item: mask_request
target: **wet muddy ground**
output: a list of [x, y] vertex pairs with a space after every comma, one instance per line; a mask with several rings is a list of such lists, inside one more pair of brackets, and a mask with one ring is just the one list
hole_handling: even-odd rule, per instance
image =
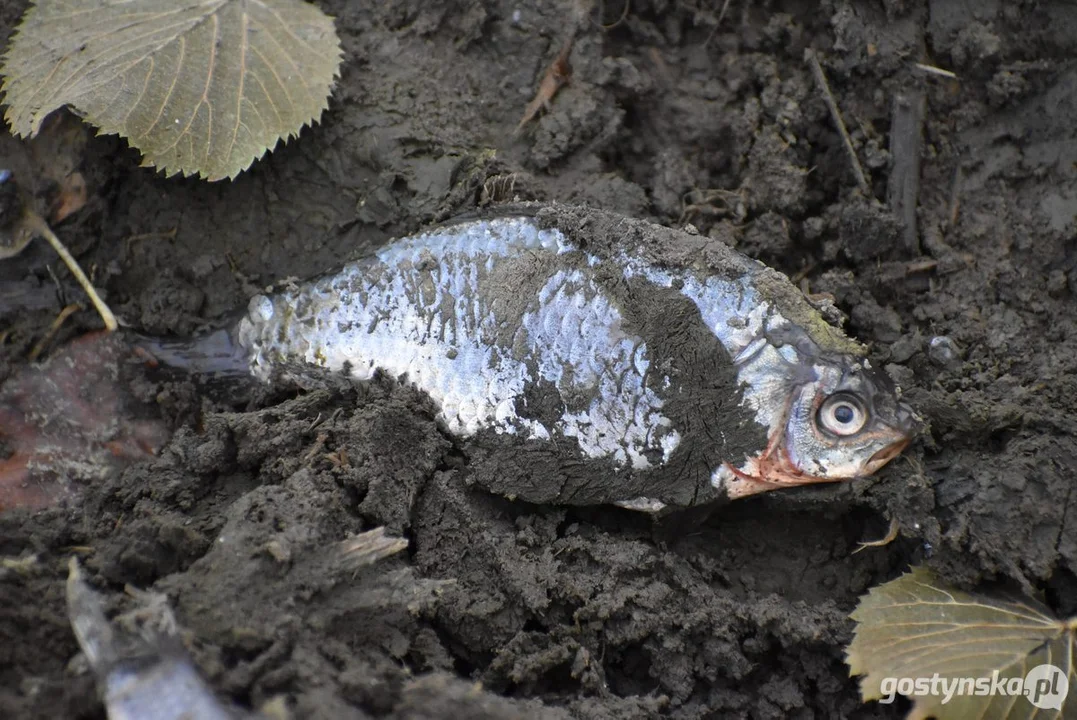
[[[125, 323], [144, 333], [184, 336], [223, 321], [268, 284], [319, 274], [392, 237], [507, 198], [584, 203], [719, 237], [797, 278], [811, 293], [829, 293], [931, 426], [924, 438], [877, 476], [840, 486], [778, 492], [663, 525], [624, 510], [539, 507], [509, 502], [468, 487], [460, 454], [436, 427], [428, 399], [388, 382], [239, 392], [142, 374], [137, 363], [124, 365], [132, 402], [170, 438], [160, 454], [115, 471], [103, 466], [76, 503], [0, 516], [0, 717], [102, 717], [89, 676], [78, 671], [63, 602], [66, 558], [75, 551], [114, 611], [130, 607], [124, 584], [168, 594], [198, 665], [220, 692], [253, 708], [281, 695], [299, 718], [424, 717], [900, 717], [900, 706], [861, 706], [842, 659], [857, 596], [922, 561], [955, 583], [1002, 583], [1041, 595], [1061, 614], [1077, 611], [1077, 505], [1072, 501], [1077, 451], [1077, 141], [1077, 8], [1067, 2], [634, 0], [630, 2], [472, 0], [359, 3], [325, 0], [346, 49], [341, 79], [325, 119], [230, 184], [160, 178], [114, 138], [91, 138], [79, 152], [90, 202], [57, 227]], [[75, 287], [44, 244], [0, 263], [0, 376], [10, 384]], [[333, 543], [377, 524], [409, 538], [408, 552], [357, 574], [339, 571]], [[545, 71], [573, 33], [570, 81], [533, 122], [514, 132]], [[865, 175], [865, 197], [806, 58], [819, 57]], [[100, 325], [87, 310], [69, 319], [50, 351]], [[915, 110], [924, 110], [917, 205], [902, 178], [916, 177]], [[884, 535], [890, 518], [901, 525], [898, 541], [854, 554], [858, 541]], [[9, 34], [24, 3], [9, 3], [0, 19]], [[946, 69], [957, 78], [917, 69], [914, 62]], [[116, 398], [97, 397], [94, 405], [107, 414]]]

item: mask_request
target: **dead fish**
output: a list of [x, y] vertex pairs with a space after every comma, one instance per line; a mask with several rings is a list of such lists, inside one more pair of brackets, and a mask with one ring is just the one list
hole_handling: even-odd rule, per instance
[[201, 677], [174, 632], [174, 620], [167, 605], [153, 609], [171, 629], [155, 636], [143, 637], [126, 633], [106, 619], [100, 598], [84, 580], [77, 559], [71, 558], [66, 589], [69, 619], [78, 643], [96, 677], [109, 720], [184, 720], [192, 717], [210, 720], [237, 720], [256, 716], [225, 704], [217, 698]]
[[[252, 712], [219, 699], [205, 681], [179, 638], [179, 628], [165, 595], [128, 589], [143, 606], [111, 622], [106, 618], [101, 597], [87, 584], [77, 558], [71, 557], [66, 588], [68, 618], [77, 641], [96, 680], [109, 720], [265, 720], [280, 714], [268, 712], [271, 703], [260, 712]], [[336, 544], [329, 555], [336, 564], [334, 571], [351, 575], [405, 549], [408, 541], [387, 535], [384, 527], [377, 527]]]
[[650, 511], [748, 496], [783, 487], [847, 480], [872, 474], [905, 449], [919, 421], [887, 377], [869, 364], [864, 348], [830, 324], [784, 276], [716, 241], [604, 212], [555, 205], [449, 225], [398, 240], [332, 274], [273, 294], [254, 297], [239, 324], [189, 347], [152, 347], [163, 361], [181, 365], [198, 355], [226, 358], [261, 380], [300, 374], [299, 366], [317, 366], [361, 381], [383, 372], [425, 391], [439, 407], [438, 418], [468, 452], [468, 480], [508, 496], [541, 503], [581, 504], [614, 503]]

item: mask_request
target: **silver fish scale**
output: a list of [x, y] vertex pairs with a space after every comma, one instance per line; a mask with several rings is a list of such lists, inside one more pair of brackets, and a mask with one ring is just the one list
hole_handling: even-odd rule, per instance
[[[681, 438], [662, 411], [663, 401], [655, 389], [669, 388], [669, 377], [651, 372], [646, 342], [623, 329], [621, 312], [595, 282], [593, 268], [600, 261], [571, 247], [559, 230], [540, 230], [526, 218], [512, 218], [454, 226], [393, 243], [371, 258], [348, 265], [335, 275], [272, 297], [255, 296], [237, 334], [240, 344], [249, 349], [253, 373], [266, 379], [280, 363], [308, 363], [339, 371], [348, 368], [353, 378], [366, 379], [379, 370], [405, 378], [437, 401], [441, 418], [453, 433], [466, 438], [484, 429], [546, 440], [555, 432], [576, 439], [583, 454], [639, 469], [651, 467], [651, 458], [668, 459]], [[538, 420], [528, 413], [526, 393], [542, 382], [557, 388], [563, 404], [559, 418]]]
[[130, 668], [119, 667], [108, 674], [104, 684], [104, 699], [110, 720], [190, 720], [194, 718], [201, 720], [238, 720], [252, 715], [225, 707], [213, 694], [189, 659], [182, 657], [155, 658], [153, 665], [134, 662]]
[[[577, 270], [555, 272], [540, 292], [536, 309], [525, 314], [521, 320], [521, 327], [527, 334], [529, 347], [537, 365], [539, 377], [557, 387], [567, 404], [558, 428], [565, 436], [577, 438], [583, 452], [590, 457], [612, 457], [618, 465], [630, 461], [633, 468], [642, 469], [651, 466], [643, 451], [661, 448], [664, 461], [677, 446], [679, 437], [670, 420], [661, 414], [662, 400], [645, 383], [650, 365], [646, 344], [640, 337], [625, 333], [621, 326], [621, 314], [582, 271]], [[571, 399], [582, 395], [590, 400], [574, 410]]]

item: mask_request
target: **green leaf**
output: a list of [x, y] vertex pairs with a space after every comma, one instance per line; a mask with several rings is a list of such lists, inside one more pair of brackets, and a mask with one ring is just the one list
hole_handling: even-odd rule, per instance
[[7, 121], [16, 135], [31, 136], [38, 132], [46, 115], [68, 104], [105, 134], [119, 134], [143, 153], [145, 166], [156, 166], [168, 174], [198, 174], [210, 180], [234, 177], [283, 138], [291, 138], [323, 113], [342, 57], [331, 18], [303, 0], [38, 0], [26, 14], [5, 57], [3, 69]]
[[[1031, 669], [1043, 664], [1056, 665], [1067, 680], [1072, 694], [1077, 695], [1074, 655], [1077, 620], [1060, 621], [1033, 601], [1008, 600], [969, 593], [944, 585], [927, 570], [919, 567], [902, 577], [869, 590], [851, 616], [857, 623], [853, 640], [846, 652], [851, 675], [862, 675], [861, 694], [863, 701], [892, 698], [897, 678], [930, 679], [981, 678], [1024, 679]], [[914, 705], [909, 718], [1044, 718], [1077, 717], [1077, 700], [1072, 698], [1060, 708], [1037, 707], [1027, 697], [998, 694], [972, 694], [971, 687], [955, 691], [947, 701], [942, 683], [938, 681], [932, 694], [913, 694]]]

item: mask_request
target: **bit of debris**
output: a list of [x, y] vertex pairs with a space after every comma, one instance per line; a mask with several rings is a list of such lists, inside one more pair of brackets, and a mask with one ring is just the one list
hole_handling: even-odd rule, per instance
[[887, 188], [888, 202], [892, 214], [902, 222], [905, 251], [911, 255], [918, 255], [920, 251], [917, 218], [917, 212], [920, 182], [922, 131], [926, 108], [926, 100], [923, 91], [917, 90], [909, 93], [896, 94], [893, 101], [890, 138], [891, 170]]
[[[627, 18], [631, 8], [631, 0], [624, 0], [620, 15], [617, 20], [609, 24], [604, 24], [600, 22], [595, 23], [598, 27], [604, 31], [609, 31], [615, 29], [623, 23]], [[604, 1], [600, 3], [600, 16], [604, 15], [605, 5]]]
[[105, 615], [101, 598], [85, 581], [77, 559], [71, 557], [66, 592], [69, 619], [74, 634], [98, 682], [98, 686], [109, 720], [140, 720], [144, 718], [201, 718], [220, 720], [254, 717], [249, 713], [219, 701], [200, 675], [178, 638], [175, 619], [164, 595], [128, 590], [144, 607], [111, 623]]
[[114, 332], [118, 327], [118, 323], [113, 313], [100, 297], [76, 260], [52, 230], [46, 221], [35, 211], [27, 207], [24, 211], [23, 225], [34, 234], [41, 235], [53, 248], [64, 262], [91, 301], [102, 318], [107, 331]]
[[37, 573], [41, 568], [37, 554], [27, 554], [19, 557], [6, 557], [0, 558], [0, 579], [9, 573], [13, 573], [25, 577]]
[[527, 124], [536, 117], [539, 111], [544, 108], [549, 111], [551, 101], [561, 87], [569, 81], [571, 74], [571, 67], [568, 60], [575, 38], [574, 31], [566, 40], [557, 56], [547, 69], [540, 84], [536, 94], [526, 107], [522, 117], [512, 135], [517, 136]]
[[714, 28], [708, 36], [703, 45], [704, 48], [708, 48], [710, 43], [717, 34], [723, 20], [729, 8], [731, 0], [724, 0], [717, 18], [714, 23]]
[[885, 536], [877, 540], [871, 541], [860, 541], [857, 548], [851, 553], [856, 554], [868, 548], [879, 547], [883, 547], [889, 544], [895, 540], [899, 534], [900, 526], [898, 522], [895, 518], [891, 518], [889, 527]]
[[947, 219], [948, 227], [951, 228], [955, 227], [959, 219], [961, 195], [961, 187], [963, 179], [963, 172], [959, 163], [954, 169], [949, 202], [949, 210]]
[[32, 349], [27, 358], [32, 362], [36, 361], [48, 346], [68, 317], [82, 309], [81, 305], [75, 303], [67, 305], [62, 309], [54, 320], [45, 334]]
[[906, 275], [910, 275], [932, 271], [939, 265], [938, 261], [932, 258], [926, 258], [926, 259], [911, 261], [906, 265]]
[[407, 548], [409, 542], [405, 539], [386, 536], [384, 527], [378, 527], [372, 530], [359, 534], [338, 544], [338, 552], [341, 559], [346, 568], [355, 571], [374, 563], [379, 560], [397, 553]]
[[493, 204], [514, 201], [516, 184], [519, 177], [518, 173], [496, 175], [488, 178], [484, 181], [479, 202], [481, 207]]
[[949, 70], [917, 62], [918, 63], [913, 63], [913, 67], [925, 73], [938, 76], [949, 79], [958, 80], [959, 78], [957, 74]]
[[835, 125], [842, 139], [859, 186], [865, 197], [872, 197], [871, 188], [861, 166], [836, 102], [831, 91], [822, 67], [815, 52], [809, 49], [806, 53], [806, 57]]
[[59, 223], [82, 208], [86, 204], [88, 195], [86, 183], [82, 173], [75, 171], [60, 181], [58, 193], [50, 205], [49, 214], [49, 220], [53, 223]]

